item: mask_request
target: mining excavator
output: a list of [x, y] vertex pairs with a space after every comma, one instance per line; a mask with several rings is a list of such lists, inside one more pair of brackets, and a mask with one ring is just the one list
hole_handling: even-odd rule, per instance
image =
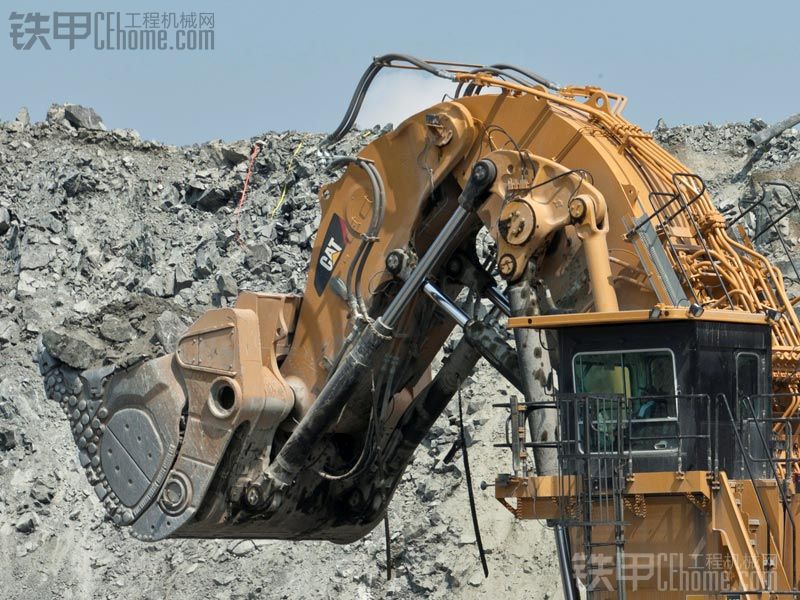
[[[77, 371], [42, 349], [40, 363], [48, 397], [62, 404], [78, 446], [79, 461], [109, 517], [144, 541], [172, 538], [262, 538], [353, 542], [379, 525], [414, 451], [482, 357], [521, 393], [496, 407], [507, 413], [506, 435], [496, 443], [510, 450], [510, 466], [498, 468], [493, 494], [514, 519], [543, 519], [553, 528], [565, 598], [768, 598], [798, 595], [798, 457], [800, 324], [780, 270], [756, 249], [744, 214], [724, 216], [713, 206], [704, 182], [622, 115], [627, 98], [596, 87], [560, 86], [534, 72], [509, 65], [472, 65], [389, 55], [374, 59], [358, 84], [344, 119], [319, 150], [342, 176], [319, 190], [321, 216], [303, 296], [243, 291], [232, 305], [205, 312], [180, 338], [173, 353], [153, 360]], [[352, 156], [337, 156], [337, 143], [353, 128], [370, 84], [383, 68], [415, 69], [453, 82], [453, 95], [411, 117]]]

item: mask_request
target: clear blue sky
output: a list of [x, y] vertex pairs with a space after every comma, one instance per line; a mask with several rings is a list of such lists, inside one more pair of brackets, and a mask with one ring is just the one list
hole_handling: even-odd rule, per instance
[[[205, 0], [21, 2], [6, 2], [0, 23], [0, 68], [4, 80], [0, 97], [0, 120], [11, 120], [22, 105], [28, 106], [34, 120], [41, 120], [51, 102], [75, 102], [95, 107], [109, 127], [135, 127], [145, 138], [177, 143], [250, 137], [268, 129], [329, 131], [338, 123], [360, 75], [373, 55], [393, 52], [487, 64], [502, 61], [534, 69], [561, 83], [595, 84], [629, 95], [628, 118], [650, 129], [661, 116], [670, 124], [746, 120], [755, 115], [773, 121], [800, 110], [800, 48], [798, 34], [800, 1], [693, 1], [533, 2], [459, 2], [403, 0], [388, 2], [238, 0], [227, 4]], [[96, 51], [90, 38], [69, 51], [66, 40], [52, 40], [52, 50], [14, 50], [10, 36], [10, 11], [51, 13], [56, 9], [67, 11], [176, 12], [215, 12], [215, 51]], [[439, 86], [402, 75], [385, 75], [368, 107], [367, 119], [396, 117], [398, 112], [439, 101]], [[404, 97], [401, 84], [408, 84], [410, 94]]]

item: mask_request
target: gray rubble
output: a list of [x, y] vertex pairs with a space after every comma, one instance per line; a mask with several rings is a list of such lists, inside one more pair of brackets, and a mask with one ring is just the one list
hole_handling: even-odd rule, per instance
[[[138, 541], [102, 518], [104, 513], [84, 479], [67, 426], [58, 406], [45, 400], [34, 357], [39, 343], [74, 367], [133, 361], [173, 350], [177, 337], [194, 318], [208, 308], [229, 305], [241, 289], [301, 293], [319, 216], [316, 193], [331, 178], [317, 149], [322, 135], [296, 132], [268, 133], [247, 140], [176, 147], [143, 140], [133, 130], [105, 130], [99, 115], [86, 107], [52, 105], [44, 122], [31, 123], [26, 111], [0, 127], [0, 531], [4, 568], [0, 570], [0, 588], [5, 598], [79, 597], [128, 598], [515, 598], [538, 599], [559, 597], [557, 568], [550, 531], [538, 522], [516, 522], [487, 492], [476, 491], [490, 573], [483, 580], [470, 524], [460, 454], [450, 464], [442, 461], [458, 437], [457, 413], [448, 409], [425, 440], [391, 504], [389, 516], [394, 577], [387, 582], [383, 530], [379, 528], [357, 543], [344, 546], [315, 542], [216, 540], [172, 540], [152, 545]], [[758, 182], [777, 175], [797, 181], [800, 141], [793, 129], [785, 132], [754, 157], [745, 149], [745, 137], [766, 124], [756, 121], [746, 124], [667, 127], [662, 123], [654, 135], [704, 177], [716, 199], [735, 212], [758, 194]], [[466, 424], [475, 482], [488, 481], [509, 468], [509, 456], [491, 445], [502, 438], [505, 416], [489, 405], [514, 392], [484, 364], [464, 385]], [[237, 218], [236, 211], [254, 140], [266, 142], [254, 165], [248, 198]], [[352, 132], [341, 144], [340, 154], [354, 153], [381, 132], [376, 129]], [[796, 240], [796, 223], [789, 223], [785, 233]]]
[[107, 129], [101, 118], [92, 108], [88, 108], [80, 105], [72, 104], [68, 104], [64, 106], [64, 117], [71, 125], [77, 129], [105, 130]]

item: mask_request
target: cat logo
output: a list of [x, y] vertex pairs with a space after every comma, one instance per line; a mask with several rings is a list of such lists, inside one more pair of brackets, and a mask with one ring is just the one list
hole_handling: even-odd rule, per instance
[[324, 250], [319, 262], [321, 267], [329, 271], [332, 271], [342, 249], [332, 236], [328, 241], [327, 247]]
[[337, 264], [348, 241], [345, 223], [338, 215], [334, 214], [329, 225], [322, 244], [316, 267], [315, 277], [314, 278], [315, 290], [319, 296], [322, 294], [330, 278], [333, 271]]

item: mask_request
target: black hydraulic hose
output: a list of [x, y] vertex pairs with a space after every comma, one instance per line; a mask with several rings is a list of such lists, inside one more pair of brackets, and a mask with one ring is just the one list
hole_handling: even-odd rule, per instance
[[461, 388], [459, 384], [458, 393], [459, 436], [460, 434], [461, 447], [464, 470], [465, 483], [467, 487], [469, 503], [474, 533], [484, 576], [488, 578], [489, 572], [486, 557], [482, 541], [478, 519], [468, 455], [468, 445], [466, 439], [464, 424]]
[[415, 66], [437, 77], [453, 80], [453, 76], [449, 72], [423, 60], [410, 55], [394, 53], [390, 53], [373, 59], [373, 63], [383, 66], [391, 66], [392, 61], [406, 62]]
[[353, 478], [358, 476], [366, 470], [372, 463], [377, 450], [376, 433], [383, 420], [383, 407], [387, 405], [389, 400], [394, 393], [394, 385], [397, 366], [395, 362], [390, 368], [390, 372], [384, 387], [384, 393], [382, 397], [378, 394], [374, 394], [373, 400], [370, 410], [370, 418], [360, 454], [354, 465], [345, 472], [340, 474], [333, 474], [320, 470], [317, 474], [325, 479], [333, 481]]
[[376, 407], [378, 403], [377, 399], [373, 398], [373, 403], [371, 407], [369, 420], [362, 447], [356, 462], [346, 472], [337, 474], [332, 473], [322, 470], [318, 471], [318, 475], [326, 480], [337, 481], [355, 477], [359, 475], [371, 461], [375, 454], [374, 441], [379, 419]]
[[[372, 62], [365, 71], [359, 81], [342, 120], [335, 130], [321, 143], [323, 147], [334, 144], [343, 138], [353, 127], [361, 108], [368, 89], [379, 72], [385, 67], [393, 67], [395, 62], [403, 62], [411, 65], [434, 76], [456, 82], [455, 76], [446, 70], [418, 58], [403, 54], [392, 53], [373, 58]], [[503, 64], [496, 64], [475, 69], [470, 72], [474, 74], [483, 72], [502, 77], [523, 85], [529, 85], [526, 81], [508, 72], [516, 72], [531, 81], [542, 85], [555, 91], [560, 87], [554, 82], [532, 71], [511, 65]], [[472, 95], [478, 87], [475, 83], [471, 83], [466, 88], [465, 95]], [[459, 97], [463, 82], [458, 85], [455, 96]]]
[[556, 541], [556, 547], [562, 586], [562, 592], [564, 596], [564, 600], [575, 600], [580, 597], [578, 593], [571, 561], [571, 557], [569, 549], [569, 542], [568, 533], [565, 525], [559, 523], [555, 525], [554, 530]]
[[[474, 69], [469, 73], [476, 74], [485, 73], [507, 79], [521, 85], [528, 85], [528, 82], [507, 73], [500, 69], [493, 67], [484, 66], [479, 68]], [[464, 96], [473, 96], [482, 86], [474, 82], [469, 82], [464, 91]], [[461, 85], [460, 83], [456, 91], [456, 98], [460, 95]]]
[[512, 81], [521, 85], [527, 85], [527, 82], [517, 76], [511, 75], [505, 72], [501, 69], [493, 66], [477, 68], [470, 72], [477, 74], [480, 73], [487, 73], [493, 75], [502, 77]]
[[359, 265], [368, 243], [362, 240], [358, 247], [348, 268], [346, 279], [347, 301], [353, 317], [357, 315], [359, 309], [359, 305], [354, 292], [353, 280], [357, 265]]
[[323, 141], [322, 145], [327, 146], [335, 143], [342, 139], [352, 128], [359, 113], [368, 89], [377, 74], [385, 67], [391, 67], [393, 62], [404, 62], [412, 65], [435, 76], [450, 80], [454, 79], [452, 75], [446, 71], [415, 57], [402, 54], [387, 54], [379, 57], [375, 57], [360, 79], [343, 119], [337, 128]]
[[350, 103], [340, 124], [332, 133], [323, 140], [322, 146], [330, 145], [338, 141], [351, 129], [363, 102], [366, 91], [380, 70], [373, 62], [367, 69], [362, 76], [357, 85]]
[[388, 517], [388, 508], [384, 518], [384, 525], [385, 545], [386, 567], [386, 572], [387, 580], [391, 580], [392, 576], [391, 561], [392, 558], [391, 553], [391, 544], [390, 531]]
[[531, 80], [544, 86], [549, 89], [556, 91], [559, 89], [559, 85], [543, 76], [535, 72], [512, 65], [504, 64], [494, 64], [489, 67], [501, 71], [513, 71], [521, 74]]
[[[540, 84], [553, 91], [558, 91], [559, 85], [542, 76], [534, 72], [511, 65], [501, 64], [497, 64], [489, 66], [477, 68], [471, 71], [472, 74], [486, 73], [504, 78], [519, 84], [527, 86], [531, 83]], [[464, 96], [469, 96], [473, 95], [482, 87], [474, 82], [470, 82], [464, 89]], [[529, 80], [527, 81], [511, 74], [508, 71], [519, 73]], [[457, 88], [455, 96], [459, 97], [462, 87], [463, 81]]]
[[347, 392], [360, 375], [371, 365], [376, 351], [391, 336], [391, 329], [385, 327], [380, 319], [369, 328], [365, 329], [350, 351], [329, 378], [314, 403], [287, 440], [269, 467], [269, 478], [277, 483], [279, 487], [289, 486], [308, 458], [309, 451], [340, 413], [348, 398]]

